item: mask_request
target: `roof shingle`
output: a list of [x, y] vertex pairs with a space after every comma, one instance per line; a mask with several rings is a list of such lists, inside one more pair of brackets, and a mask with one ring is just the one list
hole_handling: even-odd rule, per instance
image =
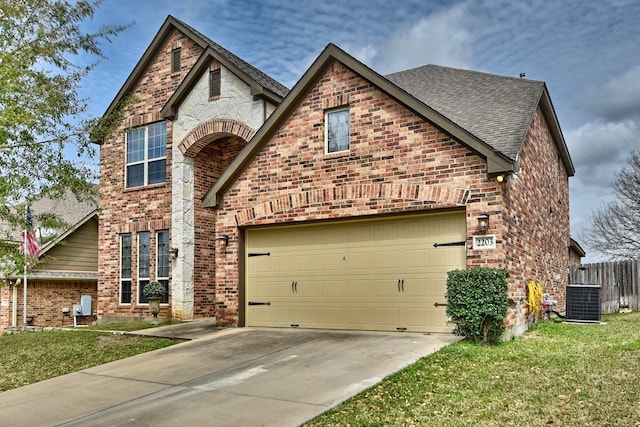
[[426, 65], [420, 67], [387, 75], [387, 79], [405, 91], [508, 157], [515, 160], [545, 88], [544, 82], [495, 75], [479, 72], [432, 65]]

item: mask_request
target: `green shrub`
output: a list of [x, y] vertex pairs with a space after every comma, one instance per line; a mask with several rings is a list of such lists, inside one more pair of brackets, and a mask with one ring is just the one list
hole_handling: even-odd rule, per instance
[[468, 338], [472, 338], [479, 343], [493, 343], [498, 342], [504, 330], [503, 320], [506, 314], [508, 305], [508, 284], [506, 280], [509, 275], [507, 269], [483, 268], [463, 270], [456, 270], [448, 272], [446, 297], [447, 301], [447, 315], [451, 317], [451, 322], [455, 324], [454, 333]]

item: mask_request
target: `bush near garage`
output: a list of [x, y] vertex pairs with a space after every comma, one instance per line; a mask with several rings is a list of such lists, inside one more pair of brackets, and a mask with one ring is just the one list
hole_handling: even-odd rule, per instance
[[508, 304], [508, 287], [507, 278], [509, 274], [506, 269], [488, 268], [477, 268], [465, 270], [455, 270], [448, 272], [446, 297], [447, 301], [447, 314], [455, 325], [454, 333], [461, 336], [472, 339], [477, 343], [485, 344], [498, 342], [504, 331], [503, 319], [506, 315]]

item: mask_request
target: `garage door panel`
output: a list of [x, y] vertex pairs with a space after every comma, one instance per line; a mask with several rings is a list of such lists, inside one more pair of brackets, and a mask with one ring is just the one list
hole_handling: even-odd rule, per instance
[[377, 324], [391, 326], [398, 326], [398, 308], [394, 307], [372, 307], [372, 311], [374, 316], [374, 323]]
[[367, 278], [353, 278], [345, 281], [343, 286], [346, 290], [346, 295], [350, 300], [358, 298], [364, 299], [368, 299], [372, 292], [372, 281]]
[[319, 282], [320, 291], [319, 292], [320, 296], [324, 299], [333, 298], [344, 298], [346, 291], [346, 287], [341, 280], [323, 280]]
[[399, 268], [400, 256], [400, 251], [397, 249], [387, 248], [386, 250], [378, 249], [374, 250], [372, 254], [373, 262], [373, 269], [380, 270], [389, 271], [389, 269], [397, 270]]
[[322, 253], [317, 255], [316, 260], [316, 268], [318, 265], [321, 267], [321, 271], [326, 272], [330, 275], [334, 275], [339, 273], [344, 267], [344, 262], [345, 262], [339, 254], [329, 253]]
[[373, 292], [370, 294], [372, 301], [379, 300], [387, 301], [391, 299], [392, 300], [400, 297], [400, 279], [395, 276], [390, 276], [388, 277], [384, 277], [377, 279], [372, 279], [372, 288]]
[[372, 268], [376, 265], [371, 253], [369, 252], [364, 252], [360, 250], [342, 250], [343, 255], [337, 257], [338, 261], [342, 264], [341, 266], [344, 273], [352, 275], [356, 274], [357, 275], [362, 274], [362, 270], [368, 270]]
[[301, 301], [305, 299], [311, 298], [315, 302], [320, 295], [321, 297], [321, 282], [318, 280], [312, 280], [308, 278], [306, 279], [292, 281], [294, 282], [293, 289], [293, 298]]
[[374, 325], [372, 313], [372, 309], [368, 308], [354, 307], [347, 307], [345, 310], [347, 314], [347, 324], [350, 329], [367, 329]]
[[434, 248], [433, 244], [465, 241], [466, 218], [463, 212], [451, 214], [436, 214], [363, 221], [334, 223], [327, 225], [296, 226], [248, 230], [246, 235], [247, 253], [259, 251], [272, 254], [268, 259], [246, 258], [246, 280], [248, 300], [257, 299], [271, 302], [270, 306], [246, 306], [246, 324], [258, 326], [290, 326], [393, 331], [403, 327], [410, 331], [435, 332], [451, 332], [452, 326], [447, 323], [446, 308], [435, 304], [445, 304], [446, 280], [448, 270], [465, 268], [465, 246], [442, 247]]
[[319, 307], [317, 312], [319, 321], [315, 323], [319, 326], [315, 326], [321, 328], [340, 329], [341, 325], [345, 324], [347, 320], [346, 315], [344, 308], [340, 307]]

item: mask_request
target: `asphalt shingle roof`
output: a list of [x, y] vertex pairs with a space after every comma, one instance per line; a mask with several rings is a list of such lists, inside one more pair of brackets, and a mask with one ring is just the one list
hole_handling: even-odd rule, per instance
[[390, 81], [425, 104], [437, 111], [487, 144], [510, 158], [515, 160], [545, 87], [544, 82], [495, 75], [479, 72], [432, 65], [427, 65], [385, 76]]

